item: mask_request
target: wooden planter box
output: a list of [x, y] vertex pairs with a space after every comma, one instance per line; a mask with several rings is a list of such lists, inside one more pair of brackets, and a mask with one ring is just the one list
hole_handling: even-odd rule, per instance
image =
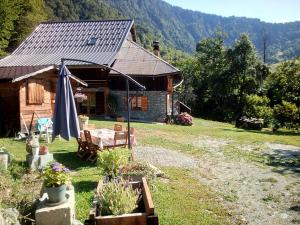
[[[149, 188], [147, 183], [146, 178], [142, 178], [142, 182], [130, 182], [134, 189], [142, 187], [142, 200], [141, 205], [143, 205], [140, 210], [140, 212], [115, 216], [103, 216], [99, 215], [99, 211], [95, 205], [90, 211], [89, 220], [85, 222], [85, 224], [102, 225], [158, 225], [158, 218], [154, 211], [154, 207], [152, 199]], [[100, 182], [98, 184], [97, 190], [101, 189], [104, 183]]]

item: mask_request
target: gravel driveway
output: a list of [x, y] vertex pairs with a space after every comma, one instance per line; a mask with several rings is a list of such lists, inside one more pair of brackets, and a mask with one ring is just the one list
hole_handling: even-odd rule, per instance
[[[294, 170], [288, 170], [288, 173], [283, 172], [276, 167], [260, 164], [256, 164], [245, 160], [229, 159], [222, 154], [222, 148], [232, 141], [220, 140], [219, 144], [217, 139], [210, 140], [206, 136], [207, 143], [204, 142], [202, 137], [200, 141], [194, 140], [194, 144], [200, 143], [205, 146], [207, 144], [207, 150], [210, 154], [206, 154], [199, 159], [193, 158], [192, 156], [167, 149], [162, 148], [138, 146], [135, 150], [137, 158], [151, 163], [157, 166], [169, 166], [192, 169], [192, 176], [197, 178], [200, 182], [208, 185], [215, 191], [227, 207], [243, 224], [264, 225], [289, 225], [300, 224], [300, 173]], [[266, 143], [264, 147], [263, 153], [271, 156], [280, 154], [286, 156], [289, 163], [291, 160], [298, 160], [300, 155], [300, 148], [294, 146]], [[240, 149], [251, 150], [251, 146], [238, 146]]]

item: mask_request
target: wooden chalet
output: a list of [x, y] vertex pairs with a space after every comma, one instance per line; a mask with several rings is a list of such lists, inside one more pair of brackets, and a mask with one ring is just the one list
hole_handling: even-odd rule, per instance
[[[172, 110], [172, 95], [174, 86], [182, 83], [182, 76], [180, 71], [159, 57], [136, 43], [136, 32], [133, 20], [105, 20], [99, 21], [53, 22], [41, 23], [31, 34], [12, 54], [0, 60], [0, 134], [7, 135], [25, 129], [30, 123], [33, 112], [40, 117], [52, 117], [55, 101], [55, 92], [59, 65], [62, 58], [69, 58], [81, 60], [86, 60], [111, 67], [123, 73], [131, 76], [148, 89], [140, 92], [134, 85], [130, 85], [132, 119], [155, 121], [162, 121]], [[116, 114], [126, 116], [127, 107], [126, 102], [126, 87], [125, 80], [117, 73], [98, 65], [84, 63], [72, 61], [66, 61], [67, 65], [74, 76], [72, 83], [75, 92], [78, 87], [82, 87], [81, 91], [88, 96], [88, 100], [78, 104], [79, 114], [108, 116], [112, 114], [112, 110], [108, 101], [113, 97], [117, 102]], [[86, 82], [88, 86], [82, 86]], [[156, 45], [156, 54], [158, 50]]]

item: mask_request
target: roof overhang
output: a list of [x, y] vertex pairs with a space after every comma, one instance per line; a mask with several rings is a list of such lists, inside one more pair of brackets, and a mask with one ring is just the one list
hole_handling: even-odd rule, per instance
[[[28, 78], [36, 76], [48, 71], [53, 70], [53, 69], [58, 70], [56, 66], [52, 65], [47, 67], [46, 67], [37, 71], [23, 75], [12, 80], [12, 83], [18, 82]], [[78, 83], [80, 83], [82, 85], [87, 87], [88, 85], [87, 83], [77, 77], [73, 75], [69, 75], [70, 78]]]
[[55, 69], [55, 67], [56, 66], [52, 65], [47, 67], [34, 72], [26, 74], [22, 76], [16, 78], [12, 80], [12, 83], [16, 82], [32, 77], [48, 71]]

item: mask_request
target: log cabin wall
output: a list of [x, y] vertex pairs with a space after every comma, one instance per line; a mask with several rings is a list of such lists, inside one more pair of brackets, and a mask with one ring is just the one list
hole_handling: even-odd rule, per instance
[[[39, 75], [20, 81], [19, 95], [20, 109], [20, 126], [22, 132], [27, 132], [25, 125], [26, 123], [27, 129], [29, 129], [32, 118], [33, 113], [35, 113], [34, 118], [33, 128], [35, 128], [34, 124], [38, 118], [46, 117], [48, 118], [52, 118], [54, 111], [55, 97], [55, 93], [57, 78], [57, 70], [52, 70], [54, 71], [49, 71]], [[33, 82], [33, 93], [28, 93], [32, 91], [30, 86]]]
[[1, 81], [0, 86], [0, 136], [12, 136], [17, 132], [20, 130], [19, 117], [20, 119], [19, 108], [19, 85], [11, 83], [10, 81]]

